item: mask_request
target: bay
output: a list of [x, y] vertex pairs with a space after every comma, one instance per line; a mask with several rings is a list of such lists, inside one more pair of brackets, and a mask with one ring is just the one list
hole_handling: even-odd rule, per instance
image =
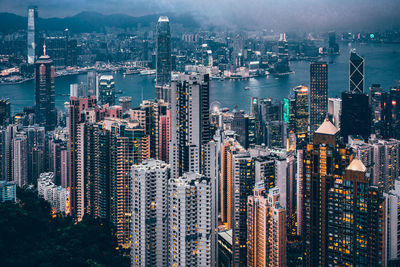
[[[368, 91], [369, 86], [374, 83], [379, 83], [386, 91], [395, 85], [395, 80], [400, 80], [400, 44], [359, 44], [355, 45], [341, 44], [341, 54], [332, 58], [324, 58], [329, 62], [328, 71], [329, 97], [339, 97], [342, 91], [348, 90], [349, 62], [349, 52], [351, 48], [356, 48], [357, 52], [365, 58], [365, 90]], [[249, 111], [251, 97], [255, 96], [261, 98], [269, 97], [279, 99], [286, 98], [292, 88], [300, 84], [309, 85], [309, 62], [303, 61], [291, 62], [291, 68], [296, 73], [284, 77], [276, 78], [272, 76], [262, 77], [239, 81], [235, 80], [212, 80], [210, 87], [210, 103], [216, 101], [220, 102], [222, 107], [233, 109], [237, 105], [239, 109]], [[131, 96], [133, 106], [138, 106], [143, 99], [153, 99], [155, 94], [153, 77], [149, 76], [131, 75], [123, 76], [121, 72], [113, 73], [117, 90], [122, 90], [123, 94], [118, 96]], [[12, 113], [21, 112], [24, 106], [34, 106], [34, 81], [31, 80], [23, 83], [10, 85], [0, 85], [0, 98], [9, 98], [12, 105]], [[56, 106], [59, 110], [64, 108], [64, 103], [68, 101], [69, 87], [72, 83], [86, 82], [86, 74], [56, 77]], [[243, 89], [249, 86], [249, 90]]]

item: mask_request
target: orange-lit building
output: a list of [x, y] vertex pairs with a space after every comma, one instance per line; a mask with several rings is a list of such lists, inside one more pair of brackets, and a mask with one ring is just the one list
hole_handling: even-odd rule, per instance
[[297, 160], [302, 160], [302, 168], [301, 187], [302, 191], [297, 194], [301, 194], [302, 204], [301, 210], [297, 210], [301, 213], [301, 231], [303, 242], [303, 266], [326, 266], [327, 242], [327, 233], [328, 215], [327, 211], [328, 203], [328, 193], [334, 183], [335, 179], [342, 179], [345, 168], [348, 166], [353, 156], [351, 150], [338, 142], [339, 131], [329, 120], [325, 120], [313, 135], [313, 143], [307, 144], [304, 148], [303, 155]]
[[263, 181], [256, 184], [253, 196], [248, 196], [247, 209], [247, 266], [252, 267], [264, 267], [269, 266], [271, 267], [286, 266], [286, 212], [279, 202], [279, 190], [277, 187], [270, 189], [268, 193], [266, 192]]

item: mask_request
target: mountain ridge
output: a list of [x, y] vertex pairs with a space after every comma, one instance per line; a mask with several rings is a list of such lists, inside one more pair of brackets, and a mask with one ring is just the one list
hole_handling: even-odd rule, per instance
[[[72, 16], [61, 18], [56, 17], [50, 18], [38, 18], [38, 29], [45, 31], [61, 31], [67, 28], [73, 33], [94, 32], [103, 32], [105, 28], [109, 27], [120, 28], [120, 29], [135, 28], [139, 25], [146, 27], [156, 23], [158, 18], [161, 14], [153, 14], [136, 17], [124, 14], [114, 14], [106, 15], [98, 12], [86, 11], [81, 12]], [[27, 17], [22, 16], [12, 13], [2, 12], [0, 15], [0, 33], [6, 34], [21, 30], [25, 30], [27, 27]], [[172, 13], [162, 14], [169, 16], [172, 24], [180, 24], [187, 28], [199, 28], [199, 23], [189, 14], [183, 14], [177, 15]]]

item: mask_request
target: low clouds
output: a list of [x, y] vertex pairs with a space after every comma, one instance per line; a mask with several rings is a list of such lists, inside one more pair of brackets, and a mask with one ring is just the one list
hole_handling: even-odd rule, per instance
[[35, 3], [39, 8], [39, 16], [48, 17], [61, 17], [70, 16], [83, 11], [93, 11], [107, 14], [116, 13], [122, 13], [134, 16], [138, 16], [147, 14], [168, 12], [185, 13], [189, 12], [202, 23], [215, 25], [252, 28], [262, 28], [286, 30], [327, 30], [331, 29], [342, 30], [351, 30], [364, 29], [375, 30], [399, 28], [400, 24], [397, 13], [400, 9], [400, 0], [269, 0], [36, 0], [35, 2], [23, 0], [0, 0], [0, 4], [3, 12], [10, 12], [25, 15], [27, 6]]

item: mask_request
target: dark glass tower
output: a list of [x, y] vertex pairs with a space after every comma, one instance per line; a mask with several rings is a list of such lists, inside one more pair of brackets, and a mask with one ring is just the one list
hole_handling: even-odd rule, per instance
[[11, 116], [10, 107], [10, 101], [7, 99], [0, 99], [0, 126], [6, 126], [10, 121]]
[[37, 57], [38, 32], [37, 31], [38, 9], [36, 6], [30, 6], [28, 9], [28, 22], [27, 29], [28, 27], [27, 40], [27, 52], [28, 50], [27, 60], [28, 64], [34, 64]]
[[53, 130], [56, 125], [55, 93], [55, 69], [52, 61], [48, 55], [46, 55], [46, 49], [44, 45], [44, 54], [36, 61], [35, 70], [35, 117], [36, 123], [46, 128], [46, 130]]
[[352, 50], [350, 55], [349, 72], [349, 91], [353, 93], [363, 93], [364, 91], [364, 58], [363, 58], [354, 51], [356, 50]]
[[157, 50], [156, 59], [156, 86], [162, 86], [171, 83], [171, 38], [169, 20], [167, 16], [161, 16], [158, 21], [157, 27], [156, 46], [156, 52]]
[[315, 131], [321, 125], [325, 118], [327, 114], [328, 110], [328, 66], [326, 62], [312, 62], [310, 65], [310, 121], [311, 131]]
[[370, 109], [368, 101], [368, 96], [364, 94], [360, 93], [342, 92], [342, 110], [340, 122], [341, 122], [341, 136], [345, 138], [346, 142], [348, 135], [358, 135], [363, 136], [364, 140], [368, 140], [370, 133]]

